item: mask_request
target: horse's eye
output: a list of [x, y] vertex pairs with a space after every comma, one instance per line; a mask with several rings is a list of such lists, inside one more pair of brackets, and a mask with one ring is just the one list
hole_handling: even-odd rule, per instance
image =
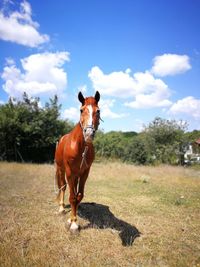
[[83, 110], [81, 108], [80, 111], [81, 115], [83, 112]]
[[97, 115], [100, 115], [100, 111], [99, 108], [96, 112]]

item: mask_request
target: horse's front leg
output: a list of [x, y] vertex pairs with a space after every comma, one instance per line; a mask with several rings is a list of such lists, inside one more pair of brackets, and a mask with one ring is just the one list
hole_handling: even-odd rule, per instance
[[[71, 215], [69, 220], [67, 221], [71, 224], [70, 229], [70, 230], [74, 231], [78, 230], [79, 227], [77, 223], [77, 213], [78, 205], [81, 201], [84, 195], [84, 189], [85, 183], [89, 173], [89, 168], [88, 170], [84, 172], [85, 173], [81, 175], [79, 179], [79, 185], [78, 182], [78, 178], [71, 175], [71, 176], [67, 178], [69, 187], [69, 200], [71, 207]], [[78, 185], [78, 193], [77, 190], [77, 183]]]

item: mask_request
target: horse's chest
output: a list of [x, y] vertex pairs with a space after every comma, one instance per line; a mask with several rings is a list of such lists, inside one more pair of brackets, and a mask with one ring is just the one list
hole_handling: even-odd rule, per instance
[[90, 167], [94, 159], [94, 152], [93, 148], [87, 147], [82, 150], [80, 151], [81, 150], [74, 151], [75, 153], [70, 154], [70, 152], [67, 156], [68, 159], [67, 160], [70, 166], [73, 171], [81, 171], [81, 172]]

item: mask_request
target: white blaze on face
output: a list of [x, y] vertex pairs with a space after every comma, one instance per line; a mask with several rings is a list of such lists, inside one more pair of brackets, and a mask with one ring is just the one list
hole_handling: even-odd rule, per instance
[[93, 109], [91, 105], [88, 106], [89, 116], [88, 125], [91, 126], [92, 126], [92, 117]]

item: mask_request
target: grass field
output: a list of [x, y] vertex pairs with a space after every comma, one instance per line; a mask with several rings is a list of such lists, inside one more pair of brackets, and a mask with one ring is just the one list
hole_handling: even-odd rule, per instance
[[55, 196], [53, 187], [54, 179], [54, 165], [19, 164], [13, 163], [0, 163], [0, 266], [112, 266], [189, 266], [200, 266], [200, 171], [188, 168], [164, 166], [156, 167], [143, 167], [127, 165], [120, 163], [94, 163], [86, 185], [85, 197], [79, 208], [79, 221], [81, 228], [79, 234], [73, 234], [68, 231], [67, 222], [70, 209], [67, 205], [65, 215], [57, 215], [58, 206], [54, 201]]

